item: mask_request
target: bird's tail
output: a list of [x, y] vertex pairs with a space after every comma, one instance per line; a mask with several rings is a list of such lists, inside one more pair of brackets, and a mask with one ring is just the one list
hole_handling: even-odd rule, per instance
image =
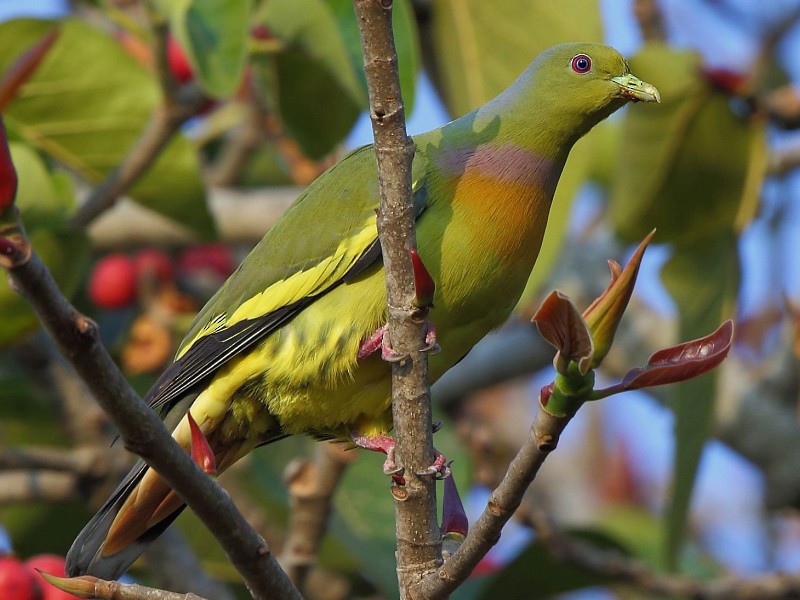
[[[185, 506], [166, 485], [143, 461], [139, 461], [96, 514], [80, 533], [67, 554], [66, 569], [68, 576], [91, 574], [103, 579], [117, 579], [139, 557], [149, 543], [156, 539], [174, 520]], [[150, 495], [140, 493], [142, 483], [147, 475], [155, 476], [159, 483], [150, 488]], [[156, 512], [162, 517], [155, 521]], [[141, 495], [142, 501], [136, 502]]]
[[[90, 574], [103, 579], [117, 579], [139, 557], [149, 543], [156, 539], [174, 520], [184, 508], [183, 502], [161, 477], [141, 460], [125, 478], [97, 513], [78, 535], [67, 555], [66, 568], [69, 577]], [[217, 470], [221, 472], [254, 447], [243, 440], [235, 442], [219, 440], [219, 431], [207, 431], [201, 424], [216, 460]], [[178, 443], [189, 452], [191, 441], [187, 421], [185, 417], [172, 434]]]

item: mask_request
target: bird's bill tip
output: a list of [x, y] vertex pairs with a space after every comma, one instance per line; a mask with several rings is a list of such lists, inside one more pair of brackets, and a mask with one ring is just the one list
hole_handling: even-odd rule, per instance
[[653, 102], [660, 103], [661, 99], [660, 94], [656, 87], [646, 82], [631, 74], [624, 75], [611, 78], [612, 81], [619, 85], [623, 96], [632, 101]]

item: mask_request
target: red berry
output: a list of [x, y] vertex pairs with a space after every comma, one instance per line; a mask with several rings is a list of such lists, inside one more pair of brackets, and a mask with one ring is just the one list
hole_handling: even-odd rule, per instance
[[183, 84], [191, 81], [195, 78], [191, 65], [179, 44], [170, 36], [167, 45], [167, 59], [170, 70], [177, 81]]
[[202, 271], [212, 271], [225, 279], [233, 272], [236, 263], [232, 251], [223, 243], [198, 245], [188, 248], [182, 252], [177, 262], [179, 271], [186, 275]]
[[265, 40], [269, 40], [274, 37], [267, 27], [263, 24], [257, 24], [252, 27], [250, 31], [251, 36], [255, 39], [264, 41]]
[[10, 556], [0, 557], [0, 597], [4, 600], [41, 600], [41, 590], [38, 581], [33, 572], [17, 559]]
[[[65, 577], [65, 559], [60, 556], [52, 554], [43, 554], [34, 556], [25, 561], [25, 566], [39, 578], [41, 578], [39, 571], [59, 577]], [[40, 579], [40, 585], [42, 593], [41, 600], [74, 600], [75, 596], [61, 590], [50, 584], [43, 579]]]
[[173, 271], [171, 258], [163, 251], [151, 248], [147, 248], [139, 251], [134, 258], [134, 262], [137, 274], [139, 278], [146, 277], [153, 277], [162, 282], [167, 282], [173, 279]]
[[136, 267], [132, 259], [122, 254], [110, 254], [99, 260], [95, 265], [89, 280], [89, 296], [97, 307], [111, 309], [124, 307], [132, 303], [136, 297], [137, 277]]
[[502, 569], [502, 565], [498, 564], [495, 560], [484, 556], [479, 562], [473, 570], [470, 577], [477, 577], [495, 574]]

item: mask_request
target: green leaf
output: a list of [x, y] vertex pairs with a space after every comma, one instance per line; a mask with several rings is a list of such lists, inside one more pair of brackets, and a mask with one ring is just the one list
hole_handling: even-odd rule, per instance
[[[738, 287], [740, 269], [735, 235], [731, 232], [693, 244], [677, 247], [675, 253], [664, 266], [661, 274], [664, 284], [679, 308], [679, 339], [689, 340], [714, 330], [723, 320], [731, 316]], [[672, 494], [666, 522], [666, 561], [671, 567], [676, 564], [684, 538], [695, 477], [703, 448], [711, 433], [719, 373], [713, 372], [671, 387], [674, 400], [676, 448]]]
[[[74, 204], [74, 194], [69, 181], [64, 173], [52, 173], [39, 155], [29, 146], [20, 142], [11, 142], [9, 145], [19, 180], [16, 202], [30, 235], [34, 248], [48, 267], [65, 295], [70, 298], [77, 290], [89, 264], [89, 241], [83, 233], [69, 230], [65, 226], [68, 214]], [[19, 337], [36, 330], [39, 324], [36, 316], [25, 300], [11, 289], [6, 277], [0, 283], [0, 349], [16, 341]]]
[[246, 61], [249, 37], [250, 15], [252, 4], [250, 0], [238, 0], [234, 2], [227, 0], [158, 0], [157, 4], [169, 18], [171, 30], [186, 55], [201, 86], [211, 95], [218, 98], [227, 96], [234, 92], [241, 81]]
[[[160, 94], [153, 76], [122, 49], [115, 40], [99, 29], [75, 20], [64, 20], [60, 25], [62, 31], [57, 41], [6, 113], [7, 123], [24, 140], [94, 183], [98, 183], [122, 160], [146, 127], [160, 103]], [[205, 193], [196, 153], [187, 139], [178, 134], [130, 192], [131, 196], [140, 203], [208, 237], [214, 234], [213, 220], [205, 202]], [[29, 19], [17, 19], [0, 24], [0, 70], [7, 68], [19, 54], [36, 41], [53, 26], [52, 22]]]
[[[64, 295], [69, 298], [76, 292], [88, 268], [90, 260], [90, 245], [85, 233], [67, 229], [59, 231], [41, 228], [29, 234], [33, 247], [50, 270]], [[39, 323], [35, 314], [24, 299], [10, 288], [7, 278], [0, 280], [0, 313], [3, 317], [0, 321], [0, 349], [17, 341], [20, 337], [33, 332], [38, 328]]]
[[16, 142], [10, 142], [11, 156], [20, 180], [15, 203], [19, 208], [27, 228], [31, 230], [42, 224], [63, 224], [74, 205], [74, 194], [69, 180], [65, 180], [65, 174], [59, 173], [57, 179], [50, 173], [41, 157], [28, 145]]
[[533, 0], [526, 2], [515, 0], [497, 0], [491, 3], [480, 0], [434, 0], [432, 7], [430, 32], [433, 49], [435, 82], [451, 115], [460, 116], [485, 103], [509, 86], [540, 52], [556, 44], [578, 40], [602, 41], [602, 28], [598, 2], [594, 0], [564, 0], [557, 2], [546, 0]]
[[[296, 140], [305, 154], [314, 159], [322, 158], [342, 142], [363, 110], [367, 109], [368, 103], [358, 28], [350, 0], [269, 0], [257, 18], [282, 45], [278, 50], [254, 56], [254, 79], [263, 99], [274, 112], [278, 113], [288, 134]], [[407, 0], [399, 0], [394, 11], [395, 37], [399, 59], [400, 74], [406, 105], [409, 110], [413, 102], [414, 86], [419, 67], [418, 44], [413, 12]]]
[[280, 115], [287, 132], [296, 140], [307, 157], [318, 159], [329, 153], [347, 134], [361, 111], [367, 104], [366, 94], [360, 82], [332, 10], [323, 0], [272, 0], [265, 4], [258, 19], [283, 45], [277, 53], [257, 55], [254, 60], [254, 80], [267, 104]]
[[[398, 66], [402, 93], [407, 117], [413, 112], [416, 81], [420, 66], [420, 57], [418, 33], [413, 8], [408, 0], [395, 0], [393, 4], [393, 33], [398, 59]], [[336, 18], [337, 24], [362, 87], [366, 91], [366, 78], [363, 67], [363, 55], [358, 27], [355, 17], [352, 0], [326, 0]]]
[[629, 107], [624, 121], [625, 143], [619, 145], [616, 173], [613, 183], [610, 215], [618, 235], [627, 242], [637, 241], [654, 227], [658, 229], [657, 241], [693, 242], [729, 230], [742, 228], [752, 217], [764, 168], [764, 159], [752, 160], [765, 154], [764, 127], [760, 120], [745, 120], [732, 113], [728, 96], [712, 89], [700, 76], [700, 59], [695, 53], [671, 48], [662, 44], [647, 44], [631, 62], [632, 71], [645, 80], [653, 80], [662, 94], [662, 103], [647, 111], [636, 105]]
[[362, 110], [362, 106], [353, 99], [342, 86], [340, 78], [312, 56], [305, 45], [292, 44], [274, 59], [279, 83], [278, 99], [280, 114], [286, 129], [309, 158], [320, 159], [332, 151], [348, 134]]
[[[530, 545], [515, 559], [494, 577], [484, 590], [480, 598], [487, 600], [499, 598], [506, 600], [525, 600], [546, 599], [554, 595], [593, 586], [611, 584], [616, 580], [612, 577], [595, 574], [573, 564], [556, 559], [538, 539]], [[600, 531], [585, 529], [575, 529], [566, 533], [572, 537], [591, 544], [599, 549], [612, 550], [627, 554], [625, 548], [615, 539]]]

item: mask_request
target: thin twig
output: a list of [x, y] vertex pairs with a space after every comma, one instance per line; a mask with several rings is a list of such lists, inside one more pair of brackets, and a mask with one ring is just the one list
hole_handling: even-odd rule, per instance
[[441, 536], [437, 522], [434, 479], [430, 476], [416, 476], [433, 463], [432, 421], [426, 353], [422, 352], [426, 330], [425, 315], [413, 308], [414, 280], [409, 250], [416, 246], [414, 215], [411, 197], [411, 166], [415, 148], [407, 134], [391, 22], [392, 0], [353, 0], [362, 43], [378, 169], [381, 199], [378, 224], [387, 284], [389, 339], [393, 349], [406, 359], [392, 364], [392, 401], [397, 463], [405, 472], [405, 485], [392, 487], [395, 503], [397, 547], [397, 569], [401, 598], [409, 598], [411, 586], [426, 573], [434, 572], [441, 563]]
[[12, 286], [22, 294], [34, 309], [43, 325], [108, 414], [112, 416], [127, 448], [143, 457], [192, 508], [218, 540], [256, 598], [300, 598], [299, 594], [278, 564], [264, 540], [252, 529], [238, 511], [228, 495], [194, 463], [187, 453], [179, 447], [156, 414], [135, 394], [99, 340], [97, 325], [79, 312], [64, 298], [46, 267], [31, 249], [20, 226], [4, 230], [6, 249], [16, 248], [16, 252], [7, 252], [4, 261]]
[[148, 548], [144, 555], [151, 581], [153, 585], [176, 592], [186, 593], [190, 589], [195, 593], [213, 600], [235, 600], [235, 594], [223, 583], [212, 578], [206, 573], [196, 555], [181, 532], [177, 528], [171, 527], [161, 534]]
[[757, 578], [722, 577], [709, 582], [686, 576], [655, 572], [644, 563], [626, 556], [616, 551], [599, 548], [583, 540], [572, 538], [561, 531], [542, 510], [531, 509], [518, 512], [518, 517], [536, 531], [540, 539], [556, 557], [579, 566], [583, 569], [608, 577], [620, 583], [628, 584], [649, 595], [676, 597], [689, 597], [695, 600], [773, 600], [796, 598], [800, 595], [800, 575], [772, 574]]
[[107, 175], [104, 181], [95, 188], [87, 200], [76, 212], [69, 222], [74, 226], [81, 228], [87, 226], [102, 213], [109, 208], [147, 171], [180, 128], [188, 119], [197, 114], [207, 101], [205, 97], [195, 85], [188, 85], [181, 90], [179, 103], [158, 108], [153, 115], [150, 122], [121, 163]]
[[98, 461], [102, 461], [102, 457], [95, 447], [84, 447], [73, 450], [51, 447], [26, 446], [18, 447], [0, 448], [0, 469], [7, 470], [13, 470], [34, 469], [69, 472], [79, 475], [88, 475], [108, 471], [102, 465], [98, 465]]
[[292, 462], [287, 468], [285, 476], [290, 497], [290, 519], [287, 536], [280, 558], [280, 562], [295, 585], [301, 590], [305, 589], [306, 580], [312, 568], [316, 565], [319, 549], [327, 527], [332, 504], [333, 495], [347, 467], [357, 456], [354, 452], [348, 452], [340, 444], [329, 443], [317, 443], [313, 459], [305, 458]]
[[114, 581], [108, 581], [89, 576], [66, 579], [42, 573], [42, 577], [47, 580], [49, 584], [68, 592], [79, 598], [102, 600], [206, 600], [193, 593], [179, 593], [151, 588], [136, 584], [127, 584]]
[[0, 506], [15, 504], [27, 504], [40, 502], [49, 503], [55, 503], [78, 499], [82, 496], [81, 491], [81, 478], [74, 472], [54, 470], [16, 470], [0, 472]]
[[664, 28], [663, 17], [660, 9], [656, 0], [635, 0], [633, 8], [643, 39], [649, 42], [663, 42], [666, 38], [666, 33]]
[[162, 15], [148, 5], [147, 12], [151, 23], [154, 61], [157, 78], [162, 94], [162, 105], [155, 110], [148, 125], [120, 164], [106, 176], [103, 182], [94, 189], [85, 203], [81, 205], [71, 219], [71, 225], [82, 228], [87, 226], [106, 210], [110, 208], [149, 168], [185, 122], [202, 111], [209, 99], [194, 82], [178, 87], [169, 69], [167, 56], [168, 26]]

